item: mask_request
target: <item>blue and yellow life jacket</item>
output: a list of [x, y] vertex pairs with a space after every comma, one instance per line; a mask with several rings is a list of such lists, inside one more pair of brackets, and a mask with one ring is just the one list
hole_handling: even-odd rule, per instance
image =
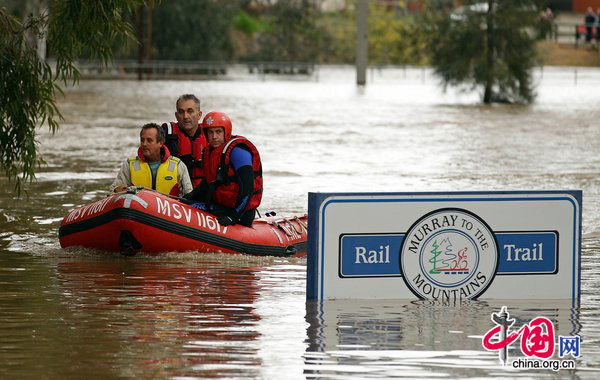
[[157, 170], [156, 176], [154, 178], [149, 165], [146, 161], [140, 149], [137, 156], [128, 158], [130, 167], [131, 181], [134, 186], [142, 186], [146, 188], [153, 189], [163, 194], [178, 195], [179, 191], [178, 176], [178, 172], [179, 158], [171, 156], [166, 147], [162, 147], [165, 151], [162, 157], [162, 161]]

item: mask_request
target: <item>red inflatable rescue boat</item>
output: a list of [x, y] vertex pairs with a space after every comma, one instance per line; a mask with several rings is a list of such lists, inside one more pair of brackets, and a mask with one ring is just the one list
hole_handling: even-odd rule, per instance
[[151, 190], [130, 188], [127, 192], [114, 194], [105, 198], [70, 211], [62, 220], [59, 231], [59, 239], [62, 247], [80, 246], [119, 252], [130, 255], [139, 251], [148, 253], [184, 251], [236, 253], [270, 256], [306, 255], [307, 225], [307, 216], [289, 218], [277, 217], [268, 217], [255, 220], [251, 227], [236, 225], [223, 227], [219, 224], [215, 216], [182, 203], [175, 199]]

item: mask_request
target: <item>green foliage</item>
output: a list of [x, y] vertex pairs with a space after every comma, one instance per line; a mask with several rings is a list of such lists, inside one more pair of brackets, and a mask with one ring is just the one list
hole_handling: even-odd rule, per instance
[[264, 28], [264, 26], [255, 18], [242, 9], [233, 19], [233, 24], [234, 28], [249, 36], [252, 36]]
[[424, 45], [420, 34], [412, 16], [404, 16], [393, 10], [388, 7], [384, 7], [377, 3], [371, 3], [369, 7], [368, 24], [369, 52], [369, 63], [374, 64], [422, 64], [426, 58], [424, 52]]
[[265, 27], [262, 32], [258, 34], [257, 39], [259, 49], [246, 58], [250, 59], [272, 61], [306, 61], [311, 62], [316, 59], [320, 44], [320, 31], [315, 22], [318, 13], [314, 3], [304, 0], [289, 0], [276, 2], [266, 10], [263, 20]]
[[456, 86], [467, 90], [482, 89], [484, 103], [505, 102], [529, 103], [533, 101], [534, 96], [531, 72], [536, 63], [535, 40], [539, 6], [536, 0], [488, 0], [487, 5], [481, 2], [472, 6], [473, 1], [467, 2], [461, 12], [456, 10], [452, 15], [442, 12], [432, 12], [425, 15], [421, 21], [436, 74], [441, 78], [444, 86]]
[[[0, 9], [0, 166], [10, 181], [14, 180], [16, 192], [20, 195], [24, 182], [35, 179], [35, 171], [43, 161], [37, 151], [36, 128], [46, 123], [53, 134], [58, 128], [62, 117], [56, 105], [56, 94], [62, 92], [58, 83], [77, 82], [79, 74], [73, 60], [83, 55], [99, 59], [106, 63], [112, 58], [112, 45], [117, 39], [133, 38], [132, 28], [124, 19], [124, 13], [133, 11], [134, 7], [144, 3], [139, 0], [109, 0], [101, 1], [55, 0], [49, 3], [48, 9], [38, 15], [31, 15], [24, 19], [13, 15], [5, 8]], [[57, 63], [52, 68], [37, 52], [37, 42], [46, 37], [48, 52]]]
[[225, 61], [230, 59], [233, 55], [233, 49], [230, 37], [230, 29], [235, 17], [239, 14], [241, 1], [237, 0], [220, 1], [216, 0], [171, 0], [162, 2], [161, 7], [155, 10], [153, 17], [153, 32], [152, 36], [155, 52], [154, 59], [174, 60]]
[[[370, 64], [394, 65], [403, 64], [424, 64], [427, 60], [427, 55], [423, 33], [414, 15], [406, 12], [406, 5], [405, 1], [387, 2], [377, 2], [373, 1], [369, 3], [368, 18], [368, 58]], [[317, 17], [316, 24], [319, 28], [320, 48], [319, 58], [321, 62], [342, 63], [354, 63], [356, 52], [356, 10], [352, 1], [348, 1], [343, 9], [332, 12], [320, 13]]]
[[319, 61], [325, 63], [351, 63], [355, 61], [356, 49], [356, 13], [353, 8], [346, 7], [340, 11], [321, 13], [316, 21], [317, 27], [321, 30], [320, 37], [321, 41], [319, 53]]

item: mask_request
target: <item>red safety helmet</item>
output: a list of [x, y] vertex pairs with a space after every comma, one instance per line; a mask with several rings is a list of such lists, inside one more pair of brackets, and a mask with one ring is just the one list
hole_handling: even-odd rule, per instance
[[230, 119], [226, 113], [220, 112], [209, 112], [204, 118], [202, 124], [202, 128], [209, 128], [224, 127], [225, 141], [229, 141], [231, 137], [232, 133], [232, 124]]

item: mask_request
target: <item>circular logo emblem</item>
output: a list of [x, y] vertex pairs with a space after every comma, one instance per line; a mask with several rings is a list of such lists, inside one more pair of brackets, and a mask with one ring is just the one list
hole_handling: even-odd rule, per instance
[[408, 231], [403, 241], [400, 254], [400, 268], [404, 281], [412, 292], [421, 299], [451, 300], [474, 299], [481, 295], [491, 283], [497, 271], [499, 254], [498, 246], [495, 236], [487, 224], [475, 214], [461, 209], [440, 209], [426, 215], [417, 221]]

